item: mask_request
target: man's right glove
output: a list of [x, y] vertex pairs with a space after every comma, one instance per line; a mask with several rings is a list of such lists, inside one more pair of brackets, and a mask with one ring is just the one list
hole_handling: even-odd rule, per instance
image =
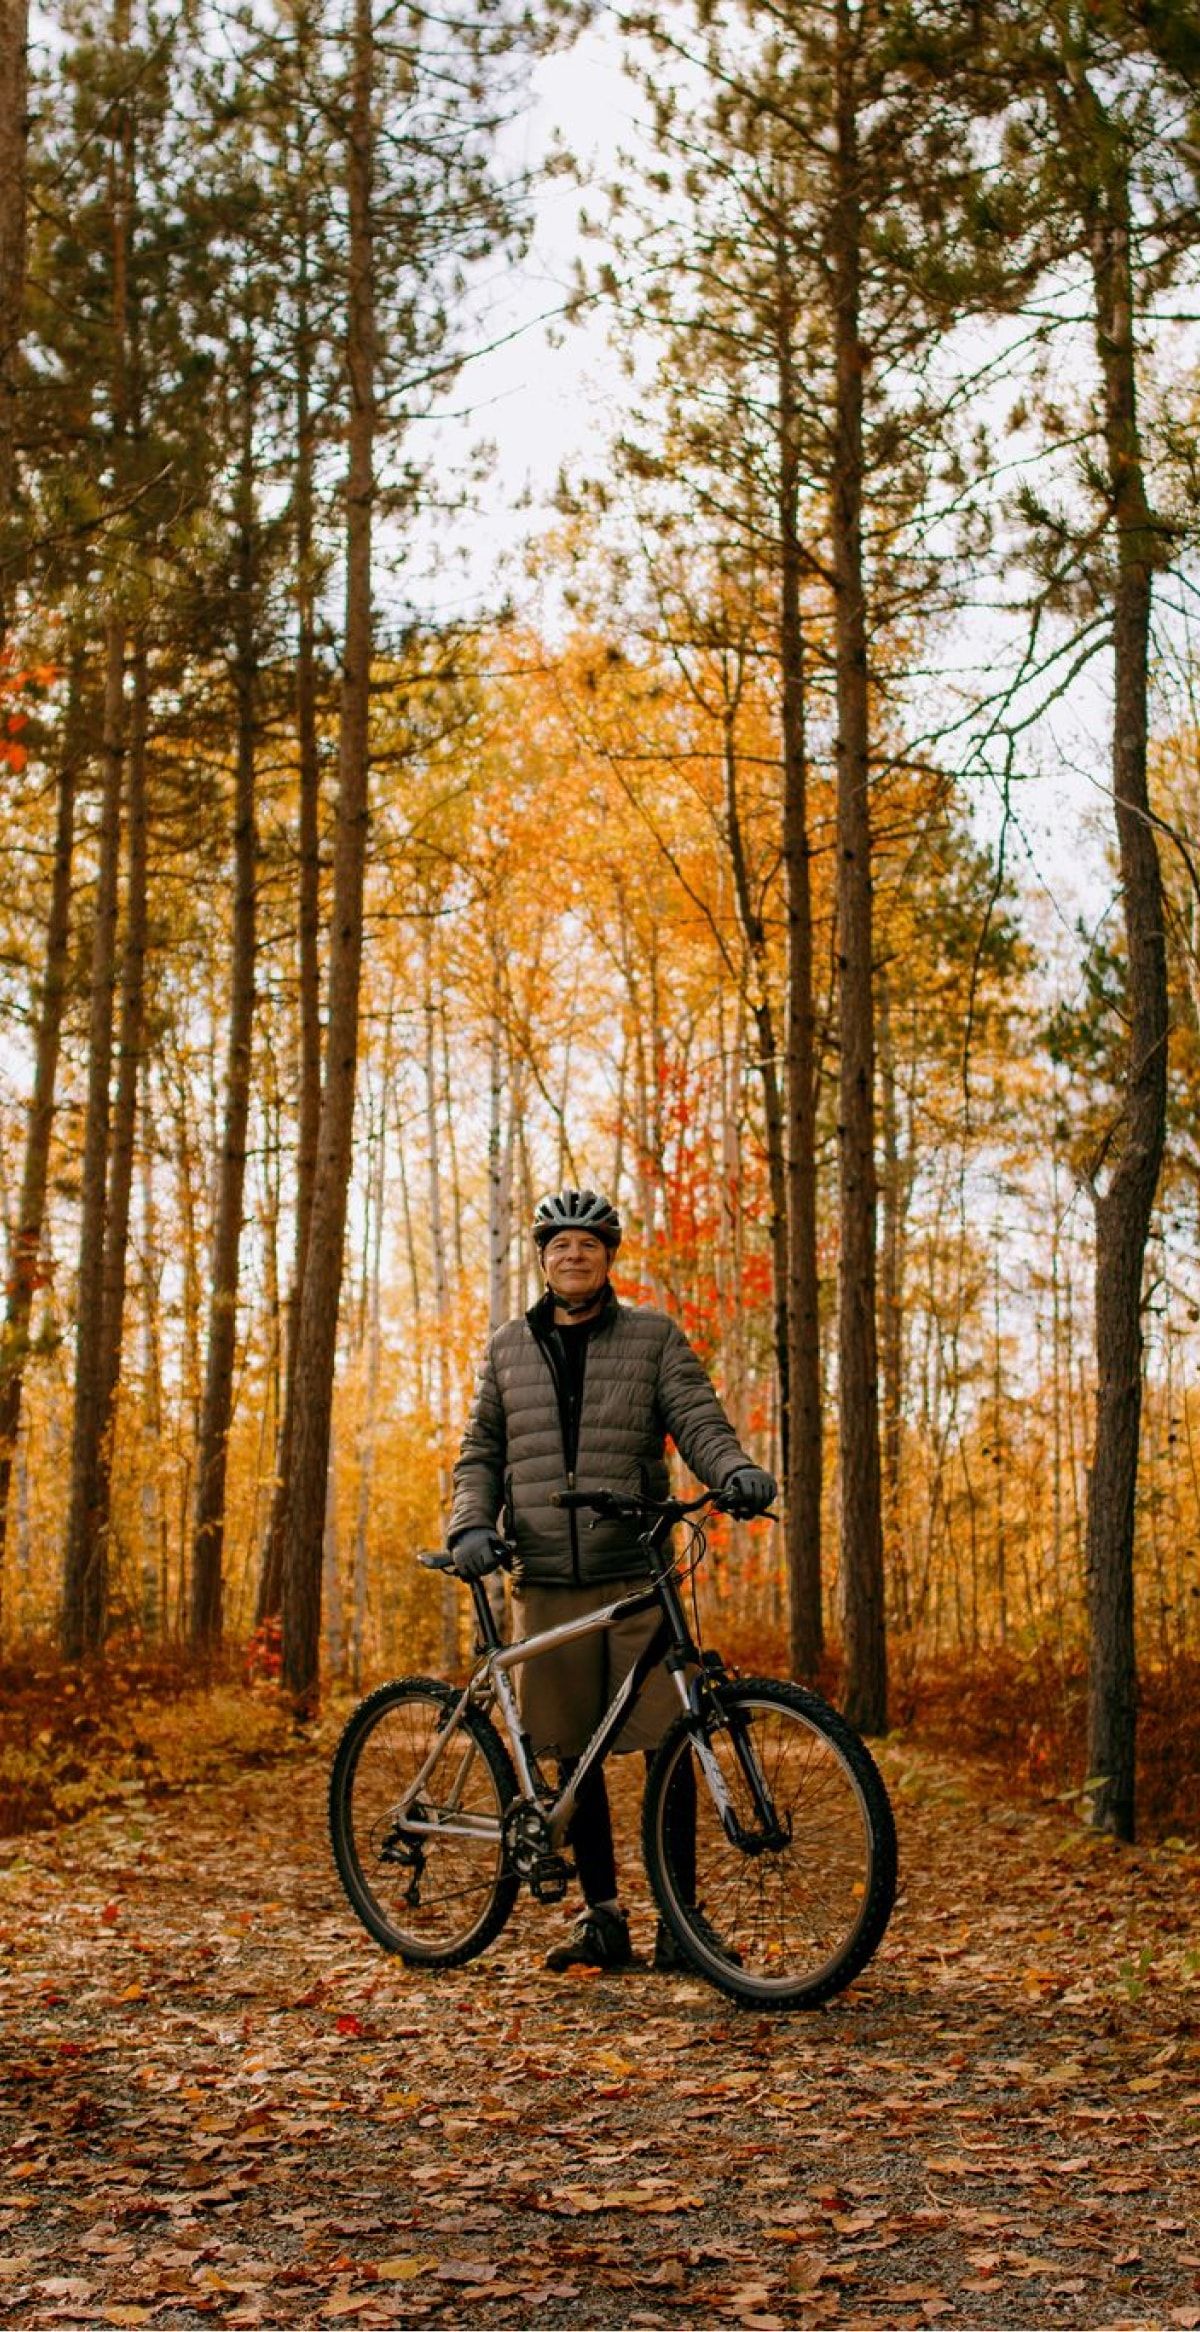
[[499, 1567], [507, 1550], [505, 1541], [494, 1531], [481, 1526], [468, 1529], [456, 1538], [450, 1550], [456, 1575], [465, 1580], [479, 1580]]
[[748, 1519], [766, 1511], [778, 1496], [778, 1486], [774, 1478], [763, 1469], [751, 1465], [734, 1470], [722, 1486], [722, 1496], [728, 1501], [731, 1514], [738, 1519]]

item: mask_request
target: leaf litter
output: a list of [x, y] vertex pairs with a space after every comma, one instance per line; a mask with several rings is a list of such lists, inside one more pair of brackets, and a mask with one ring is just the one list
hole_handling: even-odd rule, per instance
[[[1200, 1856], [1172, 1848], [1121, 1851], [1074, 1828], [1060, 1808], [996, 1808], [961, 1771], [909, 1747], [883, 1747], [901, 1832], [904, 1893], [883, 1952], [849, 1995], [814, 2017], [760, 2018], [690, 1979], [546, 1975], [540, 1963], [556, 1917], [526, 1904], [488, 1955], [447, 1976], [409, 1969], [375, 1951], [341, 1899], [325, 1844], [321, 1757], [91, 1814], [71, 1829], [10, 1841], [0, 1855], [0, 1994], [5, 2142], [0, 2208], [0, 2326], [412, 2325], [779, 2326], [1200, 2328]], [[617, 1794], [636, 1941], [648, 1953], [654, 1923], [635, 1860], [632, 1774], [621, 1772]]]

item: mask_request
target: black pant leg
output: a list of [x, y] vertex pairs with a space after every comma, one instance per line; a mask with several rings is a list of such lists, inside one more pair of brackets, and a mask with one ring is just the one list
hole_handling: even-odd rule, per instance
[[[585, 1778], [567, 1834], [567, 1842], [573, 1852], [582, 1891], [587, 1904], [611, 1901], [617, 1897], [617, 1880], [611, 1814], [602, 1766], [594, 1769]], [[559, 1765], [560, 1786], [564, 1785], [574, 1770], [576, 1760], [568, 1760]]]
[[[690, 1750], [676, 1764], [668, 1794], [665, 1823], [668, 1854], [683, 1900], [690, 1905], [695, 1902], [697, 1881], [696, 1853], [697, 1796], [693, 1756]], [[645, 1760], [648, 1773], [656, 1752], [645, 1752]]]

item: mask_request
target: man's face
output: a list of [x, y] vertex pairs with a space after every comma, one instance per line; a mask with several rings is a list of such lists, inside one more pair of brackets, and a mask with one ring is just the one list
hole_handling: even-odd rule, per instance
[[550, 1289], [560, 1302], [573, 1306], [587, 1303], [599, 1297], [608, 1279], [609, 1255], [605, 1243], [594, 1235], [585, 1231], [565, 1231], [557, 1234], [544, 1248], [542, 1258], [543, 1271]]

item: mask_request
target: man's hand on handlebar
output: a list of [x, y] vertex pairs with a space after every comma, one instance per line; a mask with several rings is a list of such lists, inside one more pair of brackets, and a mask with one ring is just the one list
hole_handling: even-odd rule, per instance
[[774, 1502], [778, 1494], [778, 1486], [774, 1478], [762, 1468], [746, 1466], [736, 1470], [722, 1486], [721, 1501], [734, 1519], [745, 1520], [764, 1513]]
[[455, 1540], [450, 1550], [454, 1571], [459, 1578], [468, 1581], [481, 1579], [502, 1565], [507, 1551], [506, 1542], [493, 1530], [479, 1526], [463, 1531]]

